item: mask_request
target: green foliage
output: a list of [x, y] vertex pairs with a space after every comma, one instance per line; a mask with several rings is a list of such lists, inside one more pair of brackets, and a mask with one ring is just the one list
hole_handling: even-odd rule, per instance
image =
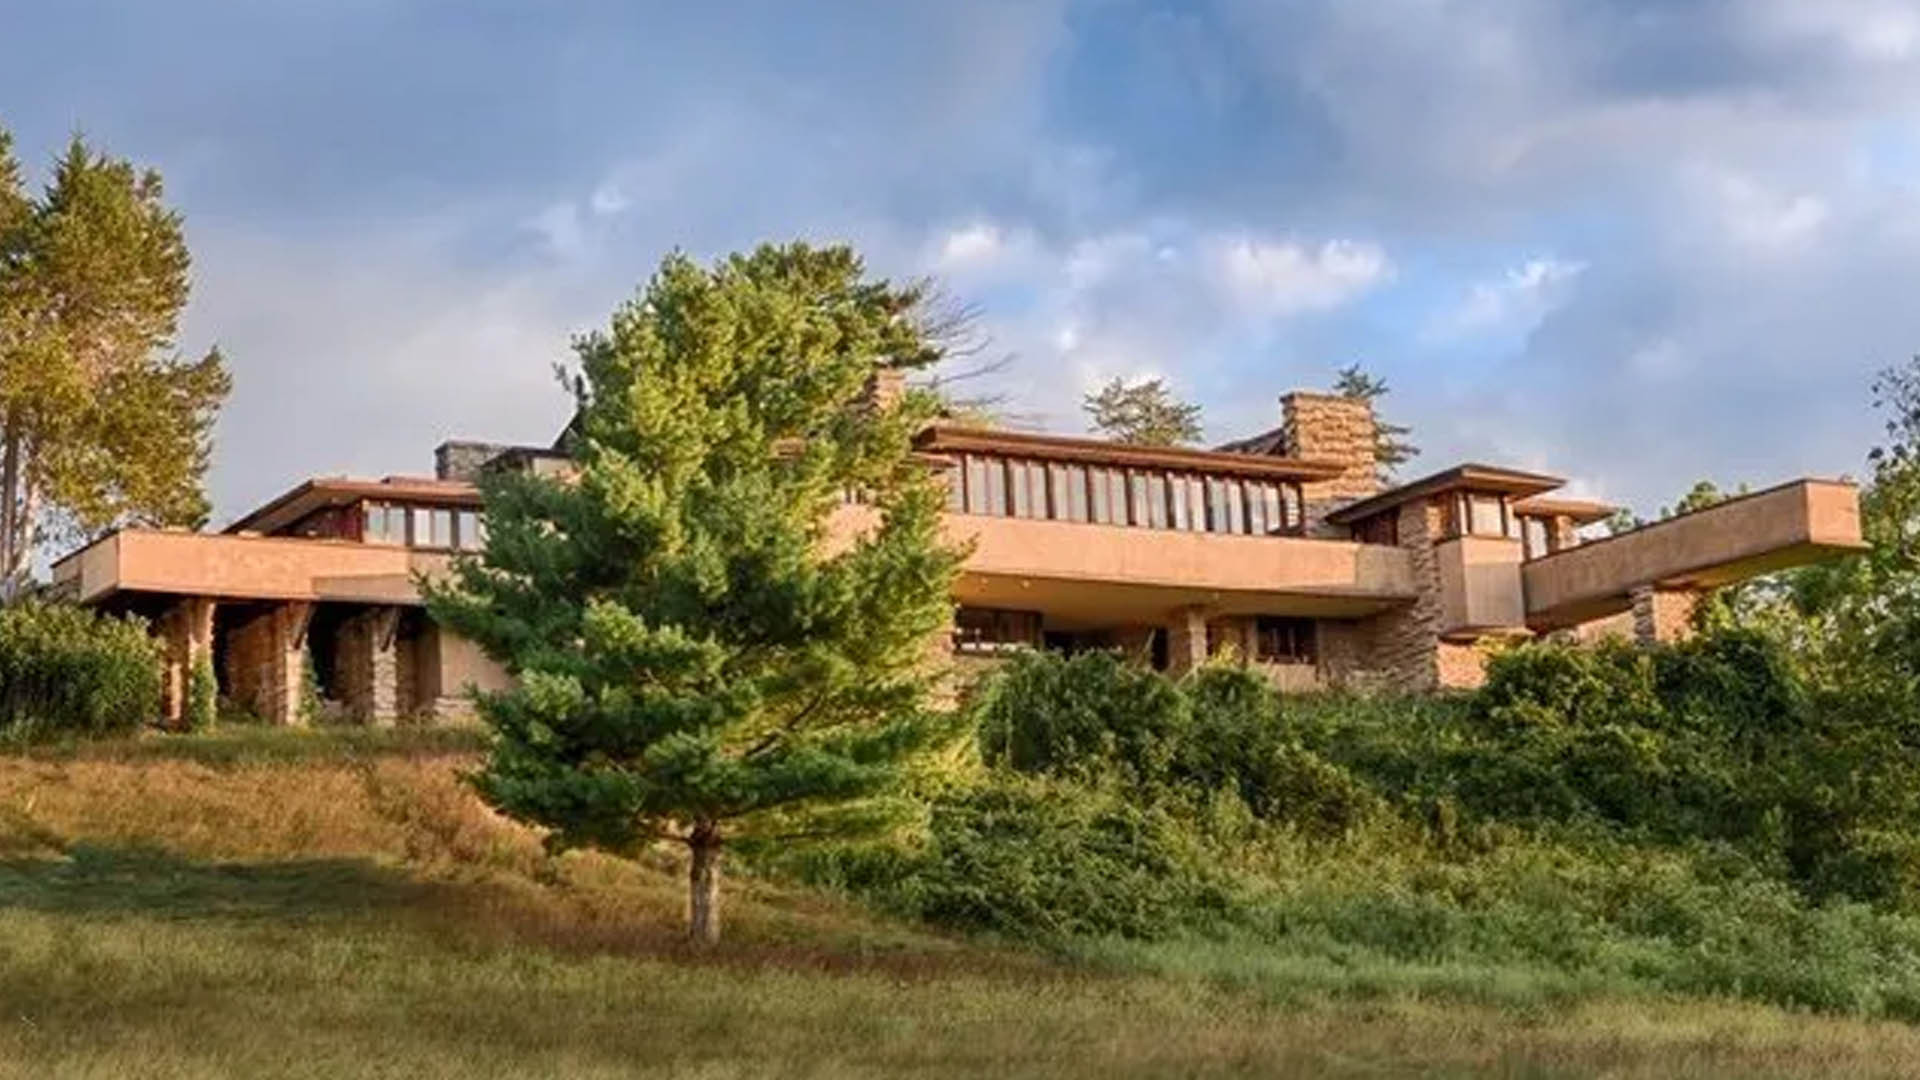
[[76, 137], [58, 161], [42, 198], [27, 197], [7, 141], [0, 138], [0, 580], [10, 596], [29, 569], [29, 556], [54, 523], [82, 535], [127, 522], [198, 526], [209, 510], [202, 487], [215, 415], [231, 384], [217, 351], [191, 362], [174, 355], [174, 334], [187, 299], [189, 259], [179, 215], [165, 207], [159, 174], [96, 153]]
[[1310, 835], [1329, 838], [1344, 835], [1377, 811], [1380, 800], [1348, 771], [1306, 748], [1298, 734], [1282, 715], [1279, 698], [1259, 674], [1234, 665], [1207, 665], [1179, 684], [1193, 715], [1189, 734], [1175, 750], [1175, 776], [1191, 797], [1203, 792], [1231, 791], [1258, 821], [1284, 824]]
[[922, 708], [930, 676], [920, 666], [926, 639], [950, 618], [949, 586], [961, 556], [938, 538], [943, 494], [912, 452], [911, 439], [938, 404], [922, 393], [880, 408], [865, 393], [883, 368], [922, 369], [940, 356], [914, 317], [919, 291], [869, 279], [851, 250], [793, 245], [729, 257], [706, 269], [677, 254], [666, 259], [642, 295], [616, 312], [608, 330], [581, 338], [571, 448], [580, 470], [570, 481], [507, 473], [482, 481], [490, 532], [485, 554], [458, 560], [450, 581], [424, 588], [435, 619], [485, 648], [519, 678], [512, 689], [480, 696], [479, 711], [498, 736], [476, 783], [486, 800], [511, 816], [547, 827], [554, 847], [586, 845], [627, 853], [663, 837], [686, 841], [699, 855], [736, 836], [807, 836], [883, 819], [833, 809], [885, 795], [899, 784], [908, 763], [948, 733], [948, 722]]
[[216, 677], [210, 656], [201, 655], [189, 669], [184, 716], [187, 728], [193, 731], [207, 731], [215, 725], [218, 714], [218, 690]]
[[162, 675], [159, 648], [140, 620], [115, 618], [68, 605], [25, 603], [0, 609], [0, 736], [16, 741], [62, 736], [95, 736], [125, 732], [157, 718], [160, 708]]
[[1035, 651], [1019, 654], [977, 690], [972, 706], [984, 760], [1019, 772], [1093, 782], [1112, 776], [1138, 788], [1155, 788], [1171, 780], [1175, 754], [1185, 740], [1190, 722], [1189, 704], [1167, 679], [1110, 651], [1088, 651], [1069, 658], [1051, 652]]
[[1412, 430], [1406, 426], [1387, 422], [1378, 415], [1377, 401], [1390, 391], [1385, 379], [1365, 372], [1357, 363], [1338, 370], [1334, 386], [1335, 393], [1347, 398], [1365, 401], [1375, 412], [1375, 460], [1381, 482], [1389, 482], [1398, 467], [1419, 454], [1421, 450], [1405, 438]]
[[951, 927], [1025, 939], [1058, 940], [1078, 936], [1160, 937], [1215, 921], [1228, 909], [1230, 891], [1193, 835], [1167, 810], [1073, 783], [1001, 772], [981, 783], [946, 794], [934, 802], [925, 844], [908, 851], [866, 848], [839, 852], [812, 864], [813, 875], [865, 892], [892, 910]]
[[1096, 392], [1085, 395], [1083, 405], [1091, 420], [1093, 430], [1123, 443], [1154, 446], [1176, 446], [1198, 442], [1203, 435], [1200, 406], [1175, 400], [1160, 379], [1149, 379], [1130, 385], [1116, 378]]

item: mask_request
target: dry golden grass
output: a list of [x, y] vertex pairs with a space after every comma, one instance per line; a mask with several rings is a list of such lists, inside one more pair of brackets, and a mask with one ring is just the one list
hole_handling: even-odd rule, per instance
[[696, 955], [679, 943], [679, 869], [669, 858], [638, 865], [582, 854], [550, 861], [530, 833], [491, 816], [456, 780], [473, 749], [434, 735], [349, 736], [244, 733], [187, 740], [147, 740], [0, 760], [0, 1077], [95, 1076], [967, 1076], [1460, 1075], [1661, 1077], [1678, 1076], [1920, 1076], [1920, 1033], [1905, 1026], [1793, 1015], [1760, 1007], [1687, 1001], [1603, 1001], [1524, 1012], [1418, 1000], [1272, 1002], [1197, 982], [1091, 973], [1020, 952], [989, 950], [868, 916], [830, 898], [750, 880], [731, 881], [728, 942]]

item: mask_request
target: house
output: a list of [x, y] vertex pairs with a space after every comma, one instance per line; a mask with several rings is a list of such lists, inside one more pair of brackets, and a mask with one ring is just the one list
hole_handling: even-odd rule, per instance
[[[1702, 590], [1861, 548], [1856, 490], [1841, 481], [1800, 479], [1615, 536], [1586, 540], [1580, 532], [1613, 512], [1601, 503], [1556, 496], [1562, 479], [1512, 468], [1466, 463], [1405, 483], [1384, 485], [1376, 470], [1374, 417], [1364, 401], [1299, 391], [1283, 396], [1278, 428], [1213, 450], [1143, 447], [1093, 439], [934, 424], [918, 436], [918, 450], [947, 477], [949, 537], [973, 544], [955, 587], [951, 651], [964, 667], [1024, 647], [1117, 649], [1177, 676], [1223, 651], [1255, 666], [1283, 690], [1368, 685], [1415, 691], [1476, 685], [1489, 647], [1537, 635], [1621, 633], [1652, 641], [1681, 635]], [[423, 610], [414, 575], [440, 573], [454, 554], [483, 547], [486, 528], [473, 478], [485, 467], [564, 472], [569, 462], [557, 449], [449, 441], [437, 450], [435, 477], [312, 478], [214, 534], [123, 528], [56, 562], [55, 587], [79, 602], [148, 615], [167, 644], [169, 716], [181, 715], [189, 671], [206, 657], [226, 693], [273, 722], [298, 722], [306, 686], [361, 723], [462, 712], [465, 688], [505, 686], [507, 675], [472, 644], [438, 628]], [[849, 504], [848, 528], [866, 508]]]

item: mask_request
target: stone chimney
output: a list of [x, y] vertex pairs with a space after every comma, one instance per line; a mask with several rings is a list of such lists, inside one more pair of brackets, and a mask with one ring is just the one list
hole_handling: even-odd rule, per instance
[[504, 445], [484, 442], [463, 440], [450, 440], [439, 445], [435, 450], [435, 478], [443, 480], [473, 481], [490, 460], [508, 448]]
[[1302, 484], [1309, 533], [1320, 533], [1323, 515], [1341, 506], [1381, 491], [1376, 458], [1376, 423], [1370, 404], [1364, 400], [1323, 393], [1293, 391], [1281, 397], [1283, 453], [1288, 456], [1339, 462], [1346, 470], [1334, 478]]
[[877, 410], [883, 412], [891, 409], [898, 404], [906, 391], [906, 373], [898, 368], [878, 367], [869, 378], [864, 391], [867, 402]]

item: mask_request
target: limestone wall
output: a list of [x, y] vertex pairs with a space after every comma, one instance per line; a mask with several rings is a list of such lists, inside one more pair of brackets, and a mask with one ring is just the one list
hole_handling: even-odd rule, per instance
[[1367, 402], [1335, 395], [1293, 392], [1281, 397], [1284, 450], [1289, 456], [1336, 461], [1347, 466], [1347, 471], [1334, 478], [1302, 484], [1308, 535], [1346, 537], [1346, 528], [1326, 525], [1324, 516], [1338, 507], [1381, 491], [1376, 458], [1377, 426], [1372, 410]]

